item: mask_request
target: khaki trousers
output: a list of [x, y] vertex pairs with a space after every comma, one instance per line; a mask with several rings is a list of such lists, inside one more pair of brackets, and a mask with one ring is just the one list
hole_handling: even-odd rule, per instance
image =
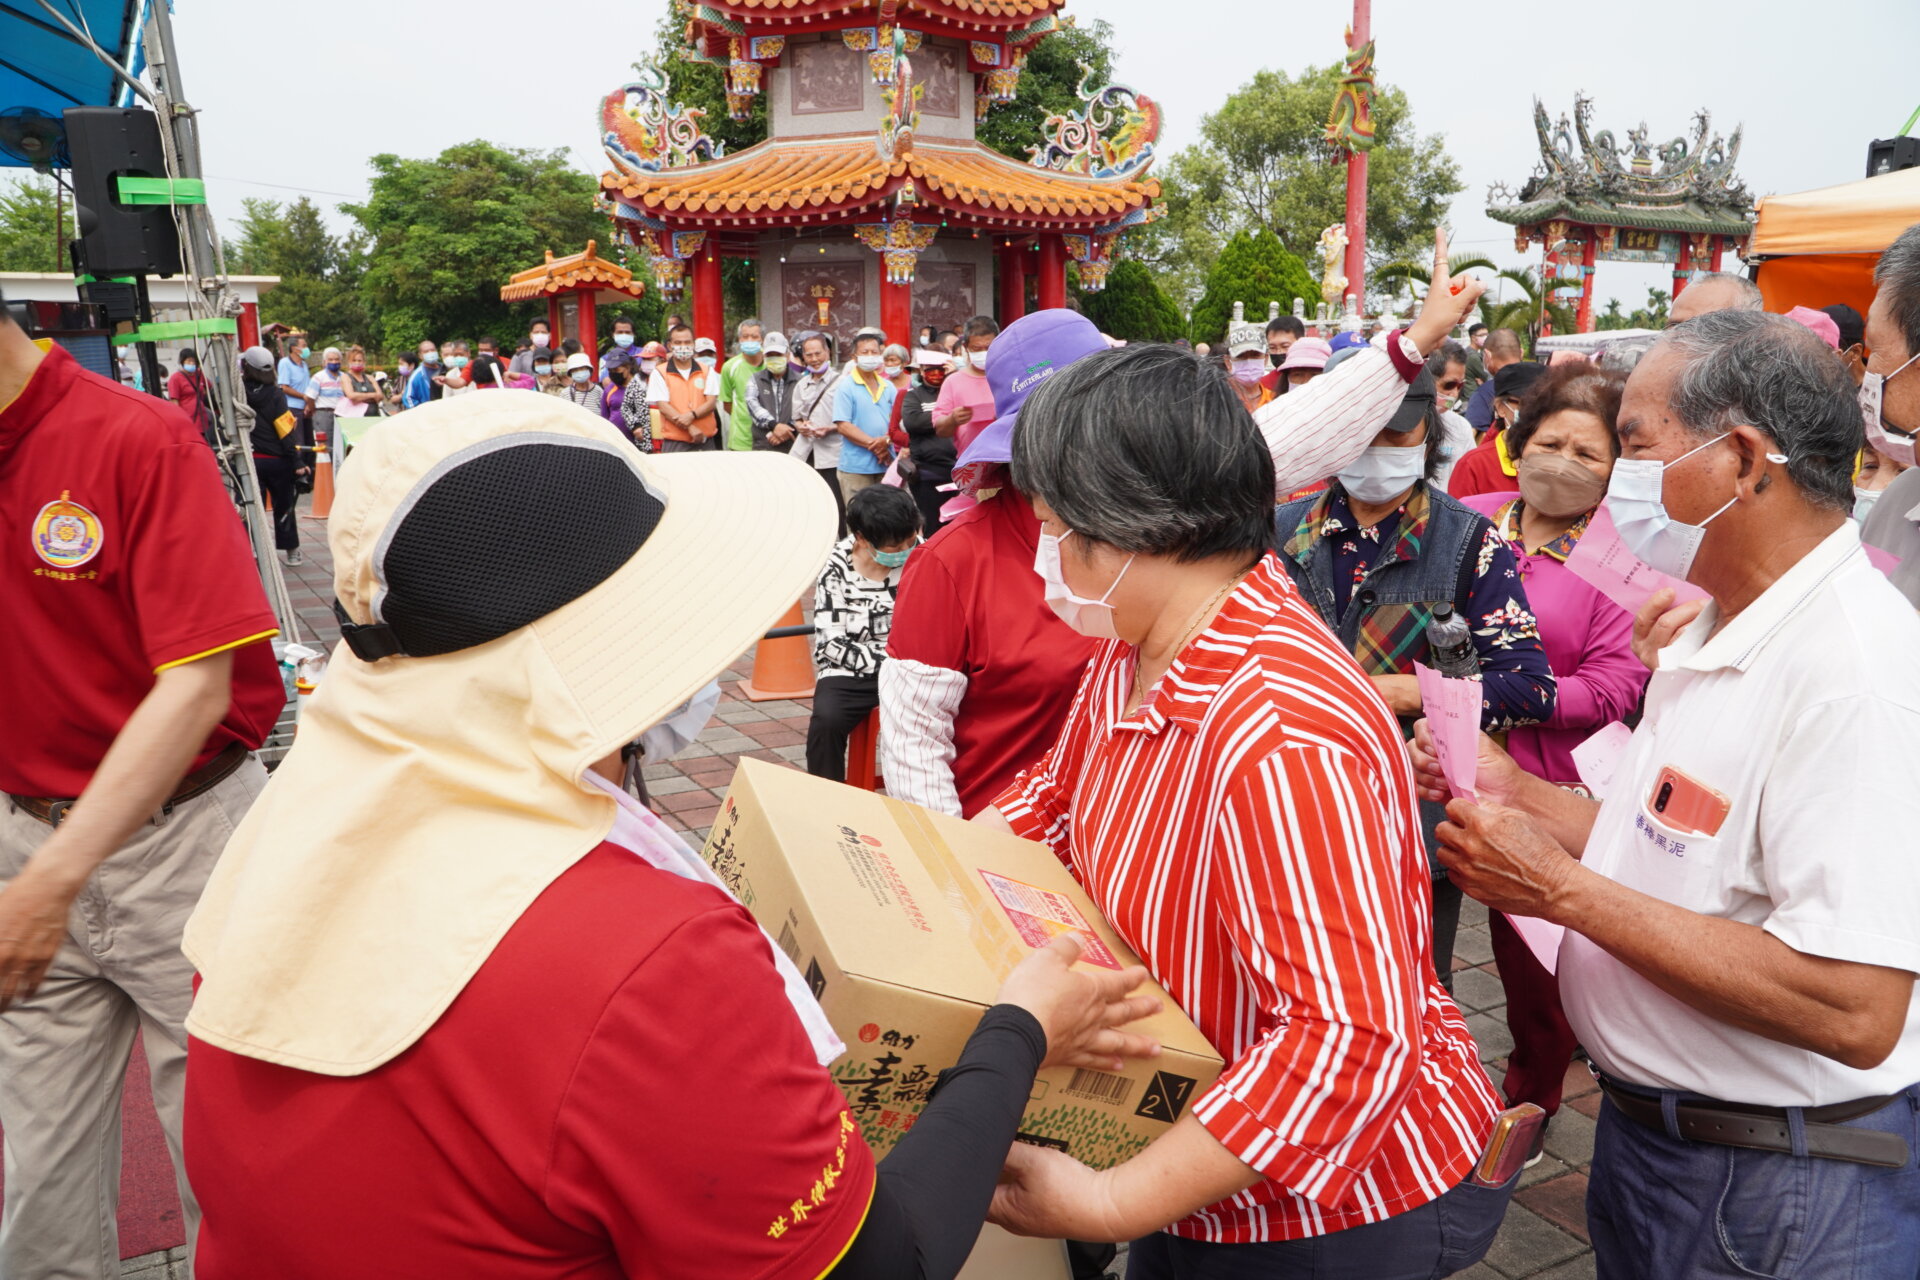
[[[173, 1161], [184, 1214], [189, 1259], [199, 1223], [199, 1209], [186, 1180], [180, 1144], [187, 1041], [184, 1022], [192, 1000], [193, 970], [179, 949], [184, 926], [226, 841], [267, 781], [265, 768], [251, 758], [212, 790], [178, 806], [159, 825], [147, 824], [98, 868], [74, 901], [64, 942], [35, 996], [0, 1015], [0, 1128], [4, 1129], [5, 1193], [0, 1212], [0, 1280], [110, 1280], [121, 1271], [116, 1221], [121, 1167], [121, 1105], [123, 1082], [136, 1029], [142, 1033], [155, 1104]], [[0, 797], [0, 879], [11, 879], [53, 830]]]

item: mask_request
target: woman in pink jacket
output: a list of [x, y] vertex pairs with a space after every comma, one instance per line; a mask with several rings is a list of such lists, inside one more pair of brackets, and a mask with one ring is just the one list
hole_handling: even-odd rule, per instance
[[[1604, 496], [1619, 447], [1615, 427], [1625, 375], [1582, 363], [1553, 367], [1532, 386], [1508, 435], [1520, 490], [1470, 496], [1461, 501], [1488, 516], [1512, 549], [1559, 690], [1554, 712], [1545, 722], [1511, 731], [1506, 748], [1528, 773], [1570, 787], [1582, 787], [1570, 751], [1600, 728], [1634, 715], [1650, 673], [1630, 650], [1633, 617], [1565, 566]], [[1560, 1105], [1563, 1077], [1577, 1042], [1561, 1011], [1556, 978], [1541, 965], [1502, 914], [1495, 912], [1489, 921], [1495, 957], [1508, 998], [1508, 1020], [1515, 1043], [1502, 1089], [1510, 1102], [1533, 1101], [1552, 1114]]]

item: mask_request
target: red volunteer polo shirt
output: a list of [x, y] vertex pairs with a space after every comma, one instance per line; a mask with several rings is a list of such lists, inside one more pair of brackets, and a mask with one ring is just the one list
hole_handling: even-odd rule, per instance
[[699, 1276], [745, 1280], [815, 1280], [836, 1264], [865, 1220], [875, 1185], [875, 1165], [841, 1092], [817, 1061], [751, 916], [715, 888], [657, 871], [620, 846], [605, 842], [553, 882], [511, 928], [461, 993], [421, 1039], [393, 1060], [359, 1077], [320, 1076], [190, 1041], [184, 1124], [185, 1162], [204, 1214], [194, 1271], [202, 1280], [487, 1277], [491, 1280], [619, 1280]]
[[162, 670], [235, 647], [230, 710], [192, 762], [196, 769], [233, 741], [255, 749], [265, 740], [284, 702], [284, 688], [269, 645], [255, 643], [278, 632], [246, 538], [211, 453], [190, 420], [176, 406], [84, 371], [65, 350], [52, 346], [23, 390], [0, 414], [0, 669], [0, 791], [29, 796], [76, 797], [84, 790], [109, 747]]
[[969, 681], [955, 718], [953, 776], [964, 813], [970, 817], [993, 802], [1021, 772], [1054, 746], [1096, 643], [1064, 625], [1045, 602], [1043, 583], [1033, 566], [1041, 527], [1026, 496], [1009, 486], [954, 519], [910, 557], [898, 594], [888, 646], [889, 655], [959, 672]]

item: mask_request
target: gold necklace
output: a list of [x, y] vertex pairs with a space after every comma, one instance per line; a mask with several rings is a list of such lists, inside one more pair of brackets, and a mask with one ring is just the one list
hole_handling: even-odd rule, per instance
[[[1244, 579], [1247, 571], [1242, 571], [1231, 578], [1205, 603], [1177, 645], [1171, 650], [1175, 660], [1212, 614], [1216, 606]], [[1142, 666], [1137, 653], [1134, 680], [1135, 702], [1144, 702], [1148, 691], [1143, 681]], [[1171, 659], [1168, 664], [1169, 670], [1172, 664]]]

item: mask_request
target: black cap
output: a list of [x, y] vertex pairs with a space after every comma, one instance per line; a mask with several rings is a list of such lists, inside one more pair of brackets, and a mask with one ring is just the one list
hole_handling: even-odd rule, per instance
[[1432, 374], [1423, 368], [1412, 383], [1392, 418], [1383, 429], [1387, 431], [1402, 433], [1414, 430], [1433, 410], [1437, 396], [1436, 382]]
[[1520, 361], [1501, 368], [1494, 376], [1495, 397], [1516, 398], [1523, 396], [1534, 383], [1547, 372], [1547, 365], [1531, 361]]

